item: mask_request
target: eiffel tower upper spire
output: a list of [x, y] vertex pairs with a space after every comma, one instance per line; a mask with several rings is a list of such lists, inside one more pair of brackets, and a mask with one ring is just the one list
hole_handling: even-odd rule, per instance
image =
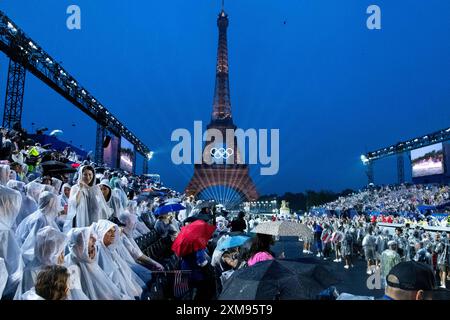
[[218, 17], [217, 22], [219, 33], [218, 51], [217, 56], [215, 89], [213, 106], [212, 121], [225, 121], [232, 124], [231, 104], [230, 96], [229, 81], [228, 47], [227, 49], [227, 30], [229, 23], [228, 16], [224, 10], [224, 5], [222, 0], [222, 9]]

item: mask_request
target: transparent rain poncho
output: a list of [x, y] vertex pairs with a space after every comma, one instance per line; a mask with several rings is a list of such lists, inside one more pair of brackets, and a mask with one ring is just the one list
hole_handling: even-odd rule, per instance
[[35, 200], [36, 204], [38, 202], [40, 194], [44, 191], [45, 187], [44, 185], [34, 181], [33, 181], [29, 183], [28, 183], [25, 188], [26, 190], [27, 196]]
[[69, 241], [68, 245], [70, 253], [66, 256], [65, 261], [66, 266], [74, 272], [79, 274], [81, 289], [91, 300], [131, 300], [134, 298], [122, 294], [118, 288], [101, 268], [97, 263], [98, 257], [98, 252], [95, 253], [95, 257], [91, 259], [89, 255], [89, 240], [91, 235], [95, 237], [92, 228], [85, 227], [81, 228], [74, 228], [69, 231], [68, 236]]
[[50, 185], [44, 184], [44, 191], [46, 191], [56, 194], [58, 194], [54, 186]]
[[107, 205], [103, 195], [98, 185], [95, 184], [95, 170], [93, 176], [94, 177], [89, 186], [85, 185], [82, 181], [82, 172], [86, 166], [82, 166], [79, 171], [77, 184], [72, 187], [71, 190], [68, 207], [68, 212], [67, 219], [64, 226], [64, 231], [68, 232], [73, 225], [76, 227], [86, 227], [101, 219], [107, 219], [110, 215], [110, 210]]
[[54, 188], [56, 192], [57, 193], [59, 194], [61, 190], [61, 188], [63, 184], [63, 182], [59, 179], [52, 177], [52, 185]]
[[18, 215], [16, 219], [15, 224], [13, 227], [14, 231], [15, 230], [22, 220], [37, 209], [37, 205], [31, 205], [30, 207], [30, 203], [33, 204], [34, 200], [29, 202], [25, 193], [25, 183], [15, 180], [11, 180], [7, 182], [7, 187], [8, 187], [15, 190], [20, 192], [22, 200], [21, 201], [21, 207]]
[[65, 247], [67, 242], [67, 238], [65, 234], [51, 226], [46, 226], [38, 231], [35, 238], [34, 259], [29, 263], [25, 267], [22, 280], [16, 293], [15, 299], [20, 299], [23, 294], [34, 287], [38, 275], [41, 270], [47, 266], [57, 265], [59, 257], [64, 253]]
[[32, 288], [26, 292], [21, 296], [21, 300], [33, 301], [37, 301], [46, 300], [40, 296], [36, 293], [34, 286], [33, 288]]
[[141, 279], [145, 283], [149, 283], [152, 277], [150, 270], [139, 263], [139, 258], [143, 258], [144, 254], [139, 247], [131, 235], [129, 238], [128, 234], [132, 235], [136, 224], [137, 218], [136, 216], [125, 212], [120, 215], [119, 220], [126, 226], [122, 227], [122, 232], [120, 233], [121, 241], [120, 245], [118, 246], [117, 251], [121, 257], [125, 260], [132, 269]]
[[[93, 228], [98, 236], [98, 243], [99, 253], [98, 262], [100, 266], [110, 278], [121, 290], [125, 294], [131, 297], [140, 297], [145, 286], [143, 282], [120, 255], [117, 251], [120, 246], [120, 231], [117, 225], [107, 220], [99, 220], [98, 222], [93, 224]], [[114, 241], [111, 245], [106, 246], [104, 242], [104, 238], [106, 234], [110, 229], [114, 229], [115, 234]]]
[[0, 185], [6, 186], [7, 183], [10, 179], [10, 172], [11, 174], [10, 166], [8, 165], [0, 165]]
[[120, 216], [119, 219], [121, 223], [126, 224], [122, 229], [122, 233], [127, 238], [123, 241], [125, 246], [135, 261], [140, 257], [144, 255], [143, 253], [135, 241], [133, 237], [135, 228], [137, 223], [137, 217], [134, 215], [127, 212], [123, 212]]
[[122, 206], [121, 202], [119, 198], [116, 194], [112, 193], [111, 192], [111, 196], [108, 202], [107, 203], [111, 210], [111, 217], [113, 217], [118, 218], [119, 216], [123, 211], [124, 210]]
[[109, 219], [113, 217], [118, 218], [121, 213], [123, 210], [122, 204], [118, 195], [114, 192], [112, 190], [110, 186], [109, 181], [105, 179], [101, 181], [100, 185], [106, 186], [110, 190], [109, 197], [105, 200], [107, 204], [110, 209], [110, 216], [107, 218]]
[[[39, 183], [33, 181], [29, 183], [25, 186], [26, 193], [26, 197], [22, 197], [22, 205], [18, 216], [16, 219], [16, 223], [18, 227], [13, 229], [16, 229], [16, 235], [21, 234], [26, 235], [29, 231], [29, 225], [26, 221], [32, 220], [32, 215], [38, 215], [38, 205], [39, 197], [44, 190], [45, 186]], [[18, 238], [18, 240], [21, 245], [25, 239]], [[18, 230], [20, 226], [20, 231]]]
[[8, 280], [8, 272], [6, 268], [5, 262], [3, 258], [0, 258], [0, 299], [2, 295], [5, 287]]
[[68, 205], [69, 198], [65, 195], [64, 191], [66, 188], [71, 189], [71, 185], [66, 183], [62, 186], [61, 195], [60, 194], [61, 199], [61, 205], [63, 206]]
[[8, 275], [8, 279], [2, 295], [10, 297], [14, 294], [21, 279], [24, 265], [22, 254], [19, 244], [12, 229], [20, 209], [21, 203], [21, 196], [19, 192], [1, 185], [0, 186], [0, 258], [3, 258], [5, 263]]
[[137, 214], [138, 205], [136, 201], [132, 200], [133, 201], [129, 201], [127, 207], [125, 211], [136, 216], [137, 218], [136, 225], [134, 231], [134, 235], [133, 233], [134, 238], [144, 235], [150, 232], [150, 229], [146, 226], [144, 222], [139, 220], [138, 213]]
[[25, 190], [25, 183], [17, 180], [11, 180], [7, 182], [6, 186], [10, 188], [18, 191], [24, 194]]
[[29, 216], [24, 220], [21, 223], [18, 227], [16, 233], [17, 238], [22, 244], [21, 249], [22, 247], [23, 256], [26, 262], [27, 263], [33, 260], [34, 256], [34, 250], [37, 234], [40, 229], [47, 226], [51, 226], [57, 230], [60, 230], [56, 222], [56, 218], [61, 208], [59, 200], [57, 195], [48, 191], [44, 191], [39, 198], [38, 207], [37, 211]]
[[123, 190], [121, 182], [122, 181], [118, 178], [114, 178], [112, 179], [111, 180], [111, 187], [112, 189], [114, 194], [116, 194], [119, 198], [121, 202], [123, 208], [126, 208], [128, 203], [128, 199], [126, 194]]

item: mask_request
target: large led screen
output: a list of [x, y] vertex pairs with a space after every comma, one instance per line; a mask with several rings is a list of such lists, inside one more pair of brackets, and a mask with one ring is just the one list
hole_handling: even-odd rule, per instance
[[128, 172], [133, 172], [134, 158], [134, 145], [129, 142], [129, 141], [122, 137], [121, 139], [120, 156], [120, 168]]
[[105, 149], [104, 147], [104, 151], [103, 160], [104, 164], [111, 168], [117, 168], [118, 166], [119, 143], [120, 141], [118, 137], [113, 135], [112, 135], [109, 143]]
[[411, 151], [412, 177], [418, 177], [434, 175], [443, 174], [444, 172], [444, 154], [443, 147], [442, 143], [438, 143], [430, 146], [425, 147]]

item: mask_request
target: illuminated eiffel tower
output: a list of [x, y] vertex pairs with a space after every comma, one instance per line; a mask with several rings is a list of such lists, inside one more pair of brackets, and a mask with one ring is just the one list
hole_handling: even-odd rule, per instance
[[[235, 136], [233, 146], [228, 146], [223, 143], [212, 140], [205, 145], [203, 151], [203, 163], [194, 165], [194, 174], [190, 182], [186, 188], [186, 194], [196, 196], [202, 191], [211, 187], [222, 186], [231, 188], [238, 192], [248, 201], [253, 201], [258, 199], [258, 194], [255, 186], [249, 174], [249, 169], [247, 165], [243, 164], [237, 143]], [[218, 17], [217, 22], [219, 33], [219, 38], [216, 71], [216, 78], [212, 117], [207, 129], [215, 129], [220, 131], [225, 138], [227, 129], [236, 130], [232, 117], [229, 83], [229, 72], [227, 38], [227, 30], [229, 23], [228, 16], [225, 12], [222, 5], [222, 9]], [[213, 157], [214, 151], [228, 151], [230, 157], [225, 161], [217, 162]]]

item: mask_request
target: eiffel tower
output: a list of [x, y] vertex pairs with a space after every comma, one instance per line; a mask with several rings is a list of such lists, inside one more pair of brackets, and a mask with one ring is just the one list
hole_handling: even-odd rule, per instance
[[[222, 9], [218, 17], [217, 22], [219, 33], [218, 53], [217, 56], [215, 89], [212, 115], [211, 121], [207, 127], [209, 133], [211, 128], [220, 131], [225, 141], [232, 141], [227, 145], [222, 141], [215, 141], [214, 138], [206, 143], [203, 152], [202, 163], [194, 165], [194, 174], [185, 191], [187, 195], [197, 196], [202, 191], [210, 187], [221, 186], [232, 188], [239, 193], [248, 201], [254, 201], [258, 199], [258, 193], [249, 173], [248, 165], [243, 163], [236, 137], [234, 137], [234, 131], [237, 127], [234, 125], [232, 117], [229, 83], [229, 72], [227, 38], [227, 30], [229, 23], [228, 16], [222, 7]], [[227, 136], [227, 132], [233, 132], [233, 138], [225, 140]]]

